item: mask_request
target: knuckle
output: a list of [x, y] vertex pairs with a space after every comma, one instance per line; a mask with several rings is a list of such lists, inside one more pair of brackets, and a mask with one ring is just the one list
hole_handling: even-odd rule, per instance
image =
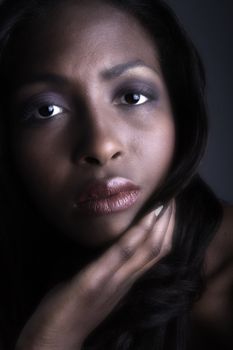
[[93, 282], [94, 283], [90, 283], [87, 289], [86, 288], [85, 298], [87, 302], [91, 302], [95, 301], [98, 296], [101, 293], [102, 289], [97, 283]]
[[148, 222], [141, 223], [140, 225], [140, 229], [144, 232], [142, 233], [146, 233], [150, 232], [150, 231], [152, 227], [152, 223], [147, 221]]
[[156, 258], [160, 255], [161, 251], [161, 245], [159, 244], [154, 244], [150, 246], [149, 251], [149, 260], [152, 260]]
[[121, 260], [126, 261], [130, 259], [128, 258], [131, 258], [134, 254], [135, 249], [132, 246], [128, 245], [126, 246], [121, 246], [120, 249], [120, 254]]
[[96, 276], [84, 276], [80, 281], [79, 285], [78, 285], [80, 293], [81, 291], [83, 295], [87, 301], [91, 301], [96, 298], [101, 291], [103, 287], [101, 281], [101, 279]]

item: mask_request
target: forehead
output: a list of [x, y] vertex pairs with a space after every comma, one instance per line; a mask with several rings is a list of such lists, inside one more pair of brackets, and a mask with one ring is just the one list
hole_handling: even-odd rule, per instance
[[17, 74], [17, 79], [21, 79], [21, 75], [25, 76], [33, 71], [47, 70], [51, 71], [64, 69], [71, 74], [73, 70], [78, 68], [81, 74], [82, 68], [90, 70], [107, 68], [126, 61], [139, 59], [152, 66], [158, 69], [158, 59], [156, 51], [155, 44], [150, 36], [136, 18], [126, 12], [104, 3], [96, 1], [81, 3], [72, 2], [62, 3], [49, 9], [41, 16], [36, 17], [32, 22], [27, 24], [20, 30], [16, 34], [13, 46], [15, 51], [12, 56], [14, 61], [11, 67], [15, 67], [14, 74]]

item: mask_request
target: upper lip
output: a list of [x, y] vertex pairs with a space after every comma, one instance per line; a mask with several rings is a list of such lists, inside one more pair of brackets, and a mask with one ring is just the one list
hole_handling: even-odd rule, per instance
[[78, 197], [77, 202], [80, 203], [88, 201], [98, 200], [110, 197], [111, 196], [116, 195], [122, 192], [126, 192], [137, 191], [141, 188], [130, 180], [122, 177], [113, 177], [111, 178], [93, 181], [84, 186]]

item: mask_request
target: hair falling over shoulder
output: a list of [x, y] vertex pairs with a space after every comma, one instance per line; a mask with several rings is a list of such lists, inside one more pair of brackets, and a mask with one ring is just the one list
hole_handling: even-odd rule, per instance
[[[156, 201], [165, 203], [175, 196], [177, 206], [175, 234], [171, 253], [148, 272], [137, 282], [112, 314], [87, 340], [84, 349], [97, 350], [103, 349], [122, 350], [186, 350], [189, 333], [190, 309], [199, 298], [204, 288], [203, 275], [203, 262], [206, 250], [217, 229], [222, 217], [222, 211], [220, 202], [196, 172], [205, 150], [208, 126], [205, 103], [205, 80], [203, 67], [198, 54], [172, 12], [164, 2], [159, 0], [102, 0], [127, 12], [136, 17], [151, 35], [160, 53], [160, 62], [172, 103], [177, 135], [176, 156], [171, 170], [166, 182], [153, 199], [151, 205]], [[0, 338], [3, 342], [4, 349], [14, 349], [15, 342], [20, 331], [36, 304], [51, 283], [50, 274], [59, 260], [59, 254], [64, 246], [64, 242], [58, 240], [53, 266], [49, 254], [52, 244], [46, 237], [46, 247], [43, 240], [49, 229], [46, 223], [38, 218], [36, 212], [30, 202], [11, 162], [10, 149], [8, 143], [8, 122], [6, 116], [8, 83], [4, 68], [7, 63], [7, 54], [8, 46], [19, 26], [46, 11], [47, 6], [56, 6], [56, 0], [28, 0], [24, 1], [4, 0], [0, 6], [0, 118], [1, 138], [0, 203], [1, 207], [0, 234], [1, 289], [0, 294]], [[32, 238], [30, 231], [32, 220], [38, 221], [38, 227]], [[43, 275], [46, 282], [42, 287], [36, 278], [39, 274]], [[43, 254], [43, 259], [35, 259], [39, 254]], [[66, 249], [72, 249], [68, 244]]]

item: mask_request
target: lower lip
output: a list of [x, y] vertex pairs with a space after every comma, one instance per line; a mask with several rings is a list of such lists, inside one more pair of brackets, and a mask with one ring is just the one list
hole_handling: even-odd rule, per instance
[[76, 210], [81, 213], [90, 216], [99, 216], [106, 215], [119, 212], [127, 209], [134, 205], [138, 199], [139, 191], [133, 191], [121, 192], [111, 196], [104, 198], [95, 199], [86, 201], [80, 203], [76, 203], [75, 206]]

